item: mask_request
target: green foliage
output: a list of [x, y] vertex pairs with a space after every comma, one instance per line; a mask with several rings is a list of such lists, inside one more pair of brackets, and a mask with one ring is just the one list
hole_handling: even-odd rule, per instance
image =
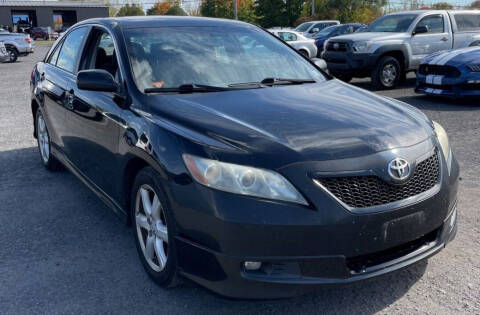
[[187, 15], [185, 11], [179, 6], [178, 5], [174, 5], [170, 7], [165, 14], [166, 15], [182, 16], [186, 16]]
[[146, 15], [140, 5], [132, 4], [131, 5], [127, 3], [127, 4], [121, 7], [117, 14], [117, 16], [141, 16]]
[[165, 15], [167, 12], [172, 6], [173, 5], [169, 2], [158, 2], [146, 11], [147, 15]]
[[472, 7], [470, 8], [480, 8], [480, 0], [475, 0], [477, 1], [472, 2], [470, 6]]
[[238, 7], [238, 18], [239, 20], [254, 24], [258, 23], [259, 18], [256, 13], [254, 0], [243, 0], [239, 2]]
[[287, 26], [287, 20], [285, 12], [285, 2], [282, 0], [257, 0], [256, 12], [259, 17], [259, 21], [260, 25], [266, 28], [277, 26]]
[[214, 0], [206, 0], [204, 1], [203, 1], [200, 7], [200, 12], [202, 16], [207, 17], [216, 17], [216, 1]]

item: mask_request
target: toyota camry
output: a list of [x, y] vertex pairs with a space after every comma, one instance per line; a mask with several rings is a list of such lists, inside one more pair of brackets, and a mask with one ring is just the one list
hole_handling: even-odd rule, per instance
[[41, 160], [48, 170], [68, 169], [89, 187], [121, 218], [131, 225], [140, 261], [151, 279], [163, 287], [170, 287], [179, 276], [186, 277], [221, 295], [244, 298], [275, 298], [292, 296], [326, 284], [342, 284], [378, 276], [407, 266], [436, 254], [455, 236], [457, 188], [459, 169], [444, 129], [415, 108], [396, 100], [376, 95], [332, 78], [311, 61], [268, 32], [250, 24], [228, 20], [184, 17], [93, 18], [78, 23], [56, 42], [42, 61], [36, 64], [31, 74], [31, 107]]

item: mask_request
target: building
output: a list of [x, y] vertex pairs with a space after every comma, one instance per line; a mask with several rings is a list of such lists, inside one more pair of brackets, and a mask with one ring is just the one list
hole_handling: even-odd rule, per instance
[[23, 29], [27, 29], [33, 27], [50, 27], [57, 30], [65, 29], [80, 21], [91, 18], [98, 17], [108, 17], [109, 13], [108, 7], [103, 4], [88, 2], [41, 1], [10, 1], [0, 0], [0, 26], [4, 26], [11, 27], [18, 30]]

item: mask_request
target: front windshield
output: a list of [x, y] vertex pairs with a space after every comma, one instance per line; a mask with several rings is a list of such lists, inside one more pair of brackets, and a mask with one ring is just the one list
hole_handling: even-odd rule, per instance
[[302, 32], [308, 31], [306, 30], [314, 23], [312, 22], [306, 22], [301, 24], [295, 28], [295, 31]]
[[381, 17], [373, 22], [368, 28], [368, 32], [407, 32], [410, 26], [414, 20], [418, 15], [414, 14], [396, 14], [394, 15], [388, 15]]
[[242, 83], [260, 82], [267, 78], [284, 78], [302, 80], [325, 81], [324, 77], [320, 71], [283, 43], [263, 30], [253, 27], [157, 27], [155, 28], [139, 28], [129, 29], [125, 32], [131, 65], [137, 86], [142, 91], [153, 88], [178, 88], [179, 86], [192, 84], [225, 87]]
[[340, 26], [335, 25], [333, 26], [331, 26], [327, 27], [321, 31], [316, 33], [315, 36], [315, 38], [318, 38], [327, 36], [331, 33], [337, 28]]

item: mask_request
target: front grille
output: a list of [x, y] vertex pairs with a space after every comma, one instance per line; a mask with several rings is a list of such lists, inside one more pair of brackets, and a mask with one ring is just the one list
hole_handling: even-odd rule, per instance
[[461, 73], [456, 67], [443, 65], [438, 65], [422, 64], [419, 69], [419, 73], [423, 75], [440, 75], [448, 77], [458, 77], [462, 74]]
[[468, 67], [471, 71], [476, 72], [480, 72], [480, 64], [475, 64], [477, 65], [468, 65]]
[[440, 229], [436, 229], [420, 238], [410, 242], [388, 249], [378, 252], [370, 254], [359, 256], [354, 257], [346, 258], [346, 262], [347, 266], [352, 273], [360, 273], [365, 270], [372, 267], [377, 266], [382, 264], [399, 258], [407, 255], [411, 253], [425, 245], [427, 245], [436, 240]]
[[439, 162], [438, 153], [436, 152], [432, 156], [421, 162], [417, 166], [414, 173], [406, 183], [402, 185], [394, 185], [386, 182], [376, 176], [326, 177], [315, 179], [320, 183], [334, 195], [344, 203], [353, 208], [363, 208], [381, 205], [405, 199], [422, 193], [434, 187], [439, 179]]
[[347, 44], [343, 42], [328, 42], [326, 48], [327, 51], [339, 51], [343, 52], [347, 51]]

